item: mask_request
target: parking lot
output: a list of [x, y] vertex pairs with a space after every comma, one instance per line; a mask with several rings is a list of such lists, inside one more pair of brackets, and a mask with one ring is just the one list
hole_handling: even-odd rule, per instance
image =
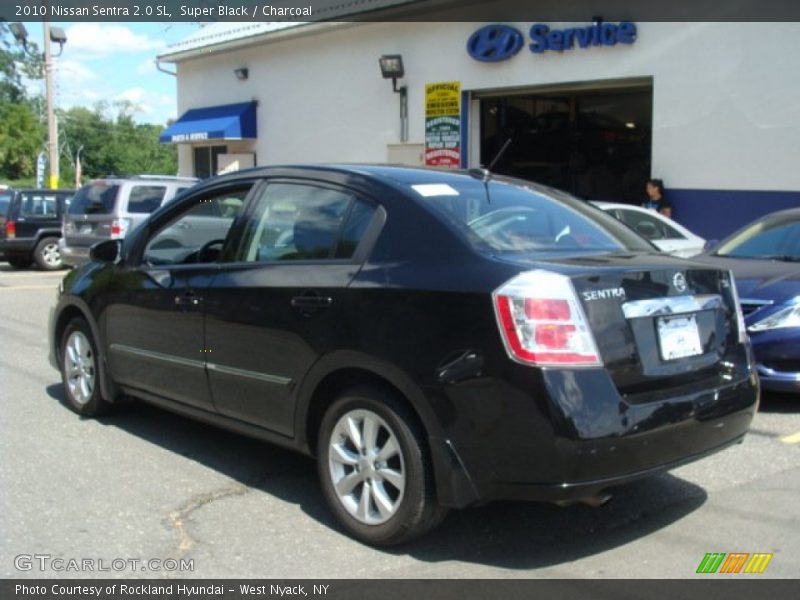
[[[3, 577], [112, 577], [425, 578], [543, 577], [692, 578], [706, 552], [775, 553], [762, 577], [796, 577], [800, 570], [800, 462], [800, 396], [766, 395], [745, 443], [666, 474], [617, 489], [611, 502], [599, 508], [521, 503], [497, 503], [451, 513], [443, 526], [421, 541], [390, 551], [379, 551], [354, 542], [340, 532], [325, 507], [312, 460], [139, 404], [130, 404], [114, 415], [98, 420], [79, 419], [66, 406], [58, 374], [47, 362], [46, 320], [62, 274], [15, 270], [0, 262], [0, 396], [2, 400], [0, 442], [0, 571]], [[171, 559], [188, 561], [194, 570], [127, 568], [97, 571], [117, 559], [145, 561]], [[40, 562], [19, 560], [20, 555], [93, 561], [94, 571], [39, 570]], [[755, 577], [751, 575], [703, 575], [707, 577]]]

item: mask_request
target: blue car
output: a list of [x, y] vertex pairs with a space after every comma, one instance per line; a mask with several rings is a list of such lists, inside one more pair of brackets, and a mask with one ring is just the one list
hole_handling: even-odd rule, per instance
[[758, 372], [763, 389], [776, 391], [800, 393], [800, 207], [772, 213], [757, 220], [728, 237], [709, 252], [694, 259], [719, 267], [730, 269], [734, 274], [747, 329], [756, 355]]

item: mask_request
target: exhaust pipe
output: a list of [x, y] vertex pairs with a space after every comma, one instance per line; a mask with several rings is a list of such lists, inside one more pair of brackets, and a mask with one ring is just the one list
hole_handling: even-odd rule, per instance
[[608, 493], [603, 493], [584, 497], [574, 500], [569, 500], [555, 501], [554, 504], [563, 508], [575, 505], [580, 503], [593, 508], [598, 508], [604, 505], [612, 498], [612, 494]]

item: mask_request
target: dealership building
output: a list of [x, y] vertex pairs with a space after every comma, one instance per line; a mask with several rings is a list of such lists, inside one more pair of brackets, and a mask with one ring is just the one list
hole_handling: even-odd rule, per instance
[[549, 184], [584, 198], [641, 203], [647, 177], [663, 178], [676, 219], [706, 238], [719, 238], [762, 214], [800, 204], [800, 66], [800, 22], [655, 22], [586, 15], [586, 21], [215, 23], [202, 28], [158, 57], [162, 65], [176, 71], [179, 119], [162, 134], [161, 142], [178, 144], [180, 174], [202, 177], [247, 166], [311, 162], [380, 162], [475, 167], [493, 165], [491, 170]]

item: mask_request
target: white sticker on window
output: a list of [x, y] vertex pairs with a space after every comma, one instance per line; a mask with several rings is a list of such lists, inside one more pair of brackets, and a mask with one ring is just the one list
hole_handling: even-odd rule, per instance
[[424, 197], [443, 196], [459, 196], [459, 192], [448, 184], [418, 184], [411, 186], [417, 193]]

